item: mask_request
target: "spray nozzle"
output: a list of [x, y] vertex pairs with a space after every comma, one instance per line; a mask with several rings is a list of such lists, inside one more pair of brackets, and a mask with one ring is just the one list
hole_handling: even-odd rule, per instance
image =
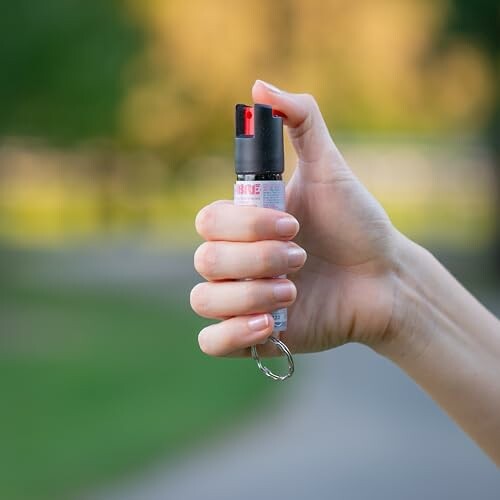
[[283, 128], [283, 122], [282, 117], [277, 115], [269, 105], [257, 104], [250, 106], [243, 104], [237, 104], [235, 119], [236, 130], [235, 147], [235, 163], [236, 173], [241, 174], [282, 173], [284, 169]]

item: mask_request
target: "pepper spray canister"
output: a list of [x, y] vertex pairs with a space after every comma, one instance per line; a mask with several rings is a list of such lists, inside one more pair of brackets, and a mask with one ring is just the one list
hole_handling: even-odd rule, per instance
[[[235, 117], [235, 169], [237, 178], [234, 188], [234, 203], [238, 205], [262, 207], [285, 211], [285, 185], [282, 179], [284, 168], [283, 120], [269, 105], [257, 104], [250, 106], [237, 103]], [[276, 345], [288, 359], [288, 373], [284, 375], [277, 375], [263, 365], [259, 357], [256, 346], [252, 346], [252, 355], [259, 367], [266, 375], [274, 380], [285, 380], [293, 374], [294, 368], [293, 359], [287, 347], [280, 339], [280, 332], [287, 330], [287, 312], [286, 307], [273, 312], [274, 326], [273, 332], [269, 340]]]

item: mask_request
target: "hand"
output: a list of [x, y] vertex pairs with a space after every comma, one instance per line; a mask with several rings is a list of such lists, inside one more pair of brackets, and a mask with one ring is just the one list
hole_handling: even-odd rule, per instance
[[[192, 308], [201, 315], [223, 320], [200, 331], [199, 340], [201, 350], [211, 355], [248, 355], [248, 346], [264, 342], [272, 332], [272, 316], [268, 313], [280, 307], [289, 307], [288, 330], [280, 335], [292, 352], [319, 351], [352, 341], [365, 343], [397, 364], [429, 393], [434, 400], [500, 465], [500, 387], [495, 381], [500, 380], [500, 322], [457, 282], [429, 252], [407, 239], [394, 229], [383, 209], [354, 176], [331, 139], [316, 103], [311, 96], [286, 93], [257, 81], [253, 88], [254, 102], [269, 104], [284, 114], [290, 137], [298, 156], [298, 165], [286, 189], [288, 215], [268, 209], [235, 206], [230, 203], [214, 203], [202, 209], [196, 220], [197, 231], [207, 240], [195, 253], [195, 268], [210, 281], [195, 286], [191, 295]], [[268, 341], [258, 352], [263, 355], [276, 353]], [[271, 279], [286, 272], [289, 279]], [[256, 278], [252, 281], [236, 281], [244, 278]]]
[[[199, 343], [202, 350], [209, 355], [247, 355], [249, 346], [264, 342], [272, 332], [272, 310], [288, 306], [288, 330], [280, 336], [293, 353], [325, 350], [351, 341], [362, 342], [375, 347], [392, 335], [391, 321], [395, 304], [398, 250], [401, 237], [378, 202], [372, 197], [351, 171], [333, 142], [315, 100], [309, 95], [283, 92], [258, 80], [253, 88], [253, 101], [271, 105], [285, 115], [284, 121], [298, 157], [298, 164], [286, 190], [288, 215], [271, 209], [235, 206], [229, 202], [216, 202], [202, 209], [196, 219], [197, 232], [206, 240], [195, 253], [195, 268], [209, 281], [193, 287], [190, 304], [199, 315], [223, 321], [209, 326], [200, 332]], [[259, 350], [263, 355], [270, 354], [275, 348], [268, 343]], [[286, 273], [289, 279], [271, 279]], [[234, 281], [252, 277], [254, 281]]]

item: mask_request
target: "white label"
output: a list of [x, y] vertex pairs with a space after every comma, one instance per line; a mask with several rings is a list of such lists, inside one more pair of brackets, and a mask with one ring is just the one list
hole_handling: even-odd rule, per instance
[[[251, 206], [267, 208], [271, 208], [277, 210], [285, 211], [285, 185], [283, 181], [236, 181], [234, 188], [234, 201], [236, 205]], [[274, 332], [286, 331], [287, 326], [287, 311], [285, 307], [272, 313], [274, 321]]]
[[283, 181], [236, 181], [234, 188], [234, 198], [235, 204], [240, 205], [252, 206], [270, 208], [283, 211], [285, 210], [285, 185]]

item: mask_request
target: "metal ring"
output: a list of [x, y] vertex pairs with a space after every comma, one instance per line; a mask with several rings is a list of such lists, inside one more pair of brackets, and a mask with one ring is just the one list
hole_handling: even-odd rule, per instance
[[278, 375], [274, 373], [262, 363], [257, 350], [257, 346], [251, 346], [251, 351], [252, 357], [256, 362], [260, 370], [268, 377], [274, 380], [279, 381], [283, 381], [291, 377], [294, 372], [294, 363], [291, 352], [285, 344], [280, 340], [272, 336], [267, 339], [267, 341], [270, 341], [280, 349], [283, 354], [287, 357], [288, 363], [288, 373], [285, 375]]

